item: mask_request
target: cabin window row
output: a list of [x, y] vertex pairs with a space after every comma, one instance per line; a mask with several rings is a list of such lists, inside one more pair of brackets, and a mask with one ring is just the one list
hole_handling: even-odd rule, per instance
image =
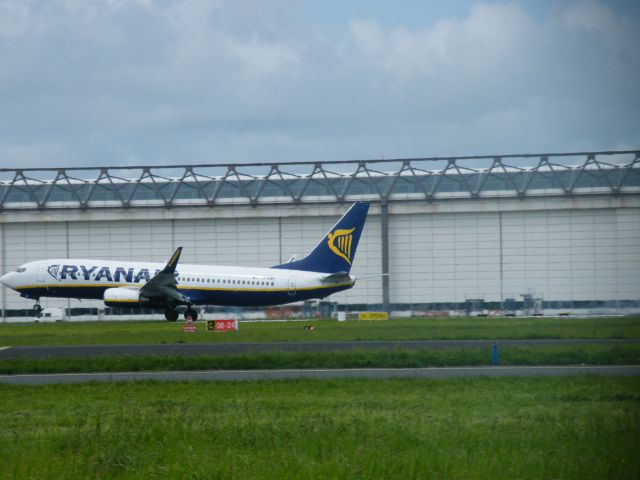
[[233, 279], [207, 279], [192, 277], [178, 277], [178, 280], [182, 281], [193, 282], [210, 283], [225, 284], [244, 285], [267, 286], [273, 286], [276, 284], [272, 281], [237, 280]]

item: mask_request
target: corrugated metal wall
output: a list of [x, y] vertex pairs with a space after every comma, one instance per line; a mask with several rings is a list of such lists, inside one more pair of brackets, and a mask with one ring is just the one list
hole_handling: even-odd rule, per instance
[[[389, 220], [390, 303], [463, 302], [471, 297], [494, 301], [529, 293], [551, 300], [640, 300], [640, 210], [637, 206], [612, 208], [611, 198], [598, 204], [592, 200], [578, 208], [562, 208], [572, 204], [511, 200], [508, 205], [491, 199], [480, 203], [451, 203], [446, 209], [441, 205], [401, 203], [391, 204]], [[278, 210], [269, 206], [245, 211], [238, 219], [228, 215], [197, 215], [192, 218], [167, 218], [131, 220], [79, 219], [60, 221], [64, 216], [35, 217], [33, 222], [6, 222], [1, 224], [0, 247], [4, 273], [27, 261], [58, 257], [166, 261], [176, 246], [184, 245], [183, 262], [228, 265], [269, 266], [286, 261], [294, 253], [300, 258], [314, 246], [337, 219], [344, 206], [333, 205], [329, 208], [319, 206], [311, 214], [289, 207], [285, 216], [278, 216]], [[381, 222], [378, 209], [372, 208], [356, 257], [353, 274], [372, 275], [382, 272]], [[332, 300], [348, 303], [380, 304], [382, 300], [382, 280], [378, 277], [360, 281], [353, 290], [333, 296]], [[34, 304], [3, 287], [0, 309], [28, 309]], [[45, 306], [68, 306], [67, 300], [43, 299]], [[102, 306], [97, 302], [82, 302], [71, 300], [70, 306]]]
[[432, 302], [462, 302], [471, 298], [483, 298], [488, 301], [500, 301], [504, 298], [519, 298], [522, 293], [532, 293], [547, 300], [615, 300], [640, 299], [640, 209], [580, 210], [471, 213], [447, 213], [432, 215], [413, 214], [391, 216], [391, 297], [393, 303]]

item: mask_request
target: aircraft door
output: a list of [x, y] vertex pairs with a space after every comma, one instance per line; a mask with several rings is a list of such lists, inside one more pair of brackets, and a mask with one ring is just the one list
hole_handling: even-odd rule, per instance
[[288, 282], [288, 293], [291, 297], [296, 295], [296, 277], [294, 276], [290, 276]]
[[38, 266], [37, 267], [37, 274], [36, 279], [37, 277], [37, 282], [45, 282], [46, 265], [44, 262], [40, 262]]

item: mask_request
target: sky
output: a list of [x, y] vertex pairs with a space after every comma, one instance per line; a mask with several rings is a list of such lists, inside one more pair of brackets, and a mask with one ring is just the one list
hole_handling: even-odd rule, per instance
[[279, 0], [0, 0], [0, 168], [244, 163], [249, 162], [312, 161], [640, 149], [640, 2], [592, 0], [483, 1]]

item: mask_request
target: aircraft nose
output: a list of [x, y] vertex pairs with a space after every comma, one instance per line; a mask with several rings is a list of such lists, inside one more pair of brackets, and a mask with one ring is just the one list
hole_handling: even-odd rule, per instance
[[12, 273], [8, 273], [0, 277], [0, 283], [1, 283], [6, 286], [11, 288], [11, 277], [13, 276]]

